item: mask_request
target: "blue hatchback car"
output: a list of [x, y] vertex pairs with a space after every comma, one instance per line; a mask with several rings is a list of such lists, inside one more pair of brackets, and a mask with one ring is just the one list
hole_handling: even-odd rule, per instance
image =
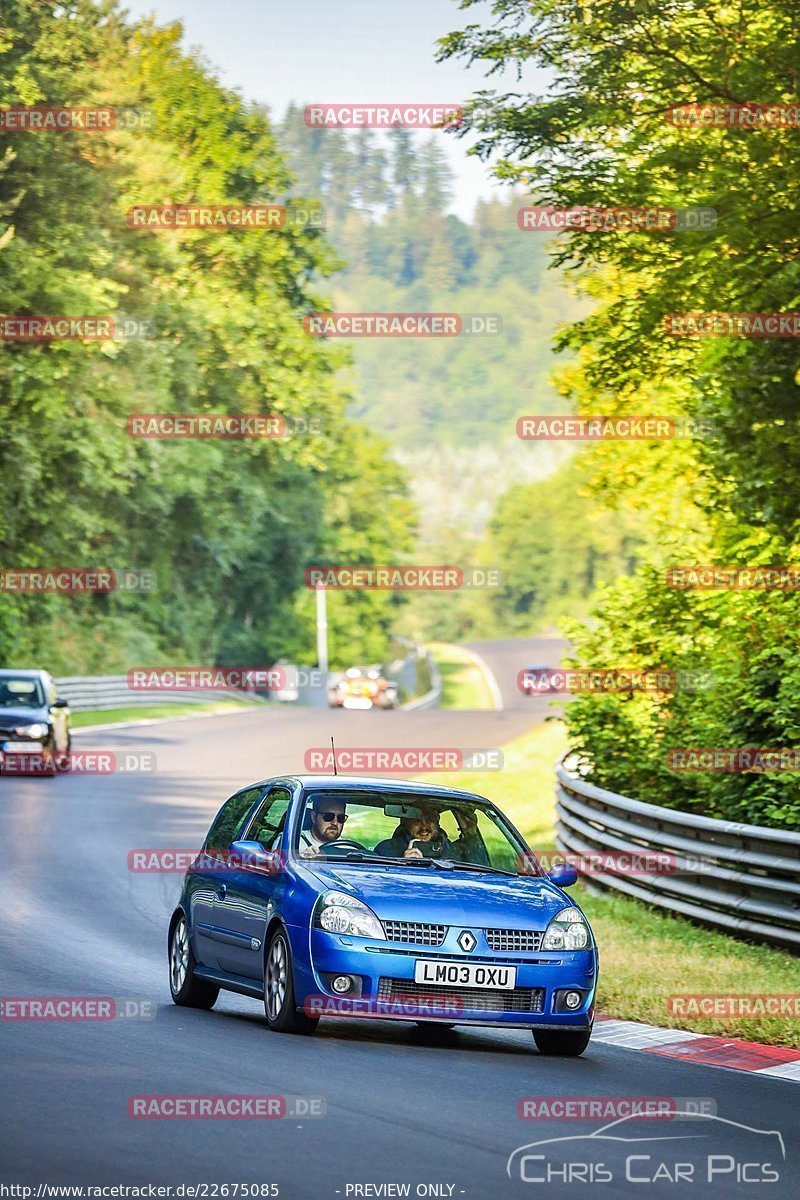
[[364, 1016], [415, 1021], [424, 1026], [465, 1024], [530, 1029], [541, 1053], [574, 1056], [583, 1053], [591, 1037], [598, 966], [596, 945], [585, 915], [562, 890], [577, 880], [574, 868], [564, 864], [545, 874], [521, 836], [492, 802], [470, 792], [409, 782], [334, 776], [299, 776], [268, 779], [238, 791], [223, 805], [187, 875], [168, 929], [170, 990], [175, 1004], [209, 1009], [223, 988], [264, 1001], [268, 1026], [280, 1032], [311, 1033], [322, 1016]]

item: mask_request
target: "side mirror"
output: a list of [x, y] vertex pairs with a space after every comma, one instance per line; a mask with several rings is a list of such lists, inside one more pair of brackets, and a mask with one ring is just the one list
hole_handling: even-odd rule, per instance
[[250, 870], [269, 875], [277, 875], [284, 866], [284, 856], [282, 851], [265, 849], [261, 843], [252, 840], [233, 841], [226, 855], [230, 869]]
[[63, 697], [58, 697], [53, 703], [51, 707], [56, 708], [64, 708], [69, 707], [69, 700]]
[[559, 863], [554, 865], [547, 874], [548, 879], [560, 888], [566, 888], [576, 884], [578, 877], [578, 873], [576, 868], [571, 863]]

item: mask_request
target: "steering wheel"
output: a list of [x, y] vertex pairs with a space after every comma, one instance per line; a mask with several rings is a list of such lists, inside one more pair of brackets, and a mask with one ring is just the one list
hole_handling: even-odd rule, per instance
[[332, 842], [324, 843], [320, 848], [323, 853], [327, 854], [341, 850], [345, 851], [355, 850], [370, 853], [367, 848], [353, 839], [347, 839], [341, 838]]

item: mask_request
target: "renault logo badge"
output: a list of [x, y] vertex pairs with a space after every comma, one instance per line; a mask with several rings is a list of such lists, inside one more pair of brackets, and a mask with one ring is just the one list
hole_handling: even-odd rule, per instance
[[464, 930], [459, 936], [457, 940], [459, 945], [464, 952], [468, 953], [473, 951], [477, 944], [477, 940], [473, 934], [468, 930]]

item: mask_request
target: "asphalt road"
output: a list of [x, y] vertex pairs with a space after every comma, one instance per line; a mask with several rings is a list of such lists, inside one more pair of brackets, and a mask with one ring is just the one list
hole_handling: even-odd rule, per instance
[[568, 640], [558, 637], [540, 637], [528, 639], [513, 639], [468, 643], [467, 648], [482, 659], [490, 669], [497, 683], [504, 710], [532, 714], [536, 718], [553, 713], [552, 697], [545, 693], [533, 696], [523, 693], [519, 687], [519, 673], [528, 667], [558, 667], [569, 646]]
[[[0, 1022], [0, 1086], [4, 1098], [0, 1126], [0, 1184], [40, 1185], [277, 1184], [284, 1200], [404, 1194], [389, 1190], [352, 1190], [361, 1185], [410, 1185], [409, 1195], [463, 1196], [475, 1200], [537, 1195], [581, 1196], [589, 1182], [530, 1184], [505, 1174], [508, 1155], [534, 1140], [591, 1133], [598, 1122], [525, 1122], [517, 1114], [524, 1097], [705, 1097], [726, 1121], [783, 1133], [788, 1161], [780, 1163], [779, 1195], [797, 1194], [798, 1112], [796, 1084], [597, 1044], [577, 1061], [540, 1058], [526, 1033], [468, 1029], [432, 1037], [412, 1026], [327, 1019], [312, 1039], [271, 1034], [256, 1002], [224, 993], [210, 1014], [175, 1008], [169, 1000], [165, 950], [166, 924], [179, 890], [180, 876], [131, 874], [126, 859], [131, 848], [198, 846], [219, 803], [240, 784], [301, 768], [304, 753], [336, 731], [338, 744], [477, 747], [502, 743], [538, 718], [533, 703], [499, 713], [337, 713], [273, 709], [80, 735], [78, 745], [156, 755], [157, 772], [0, 781], [1, 904], [0, 995], [21, 997], [102, 996], [148, 1000], [155, 1016], [102, 1022]], [[127, 1116], [131, 1095], [285, 1095], [290, 1105], [322, 1098], [327, 1115], [273, 1120], [141, 1120]], [[612, 1181], [592, 1185], [604, 1196], [646, 1196], [760, 1194], [757, 1184], [736, 1183], [734, 1169], [714, 1183], [625, 1183], [620, 1143], [595, 1144], [581, 1154], [611, 1161]], [[649, 1143], [640, 1176], [661, 1161], [730, 1149], [732, 1129], [748, 1160], [766, 1155], [767, 1139], [717, 1124], [683, 1143]], [[662, 1137], [677, 1131], [651, 1121], [637, 1136]]]

